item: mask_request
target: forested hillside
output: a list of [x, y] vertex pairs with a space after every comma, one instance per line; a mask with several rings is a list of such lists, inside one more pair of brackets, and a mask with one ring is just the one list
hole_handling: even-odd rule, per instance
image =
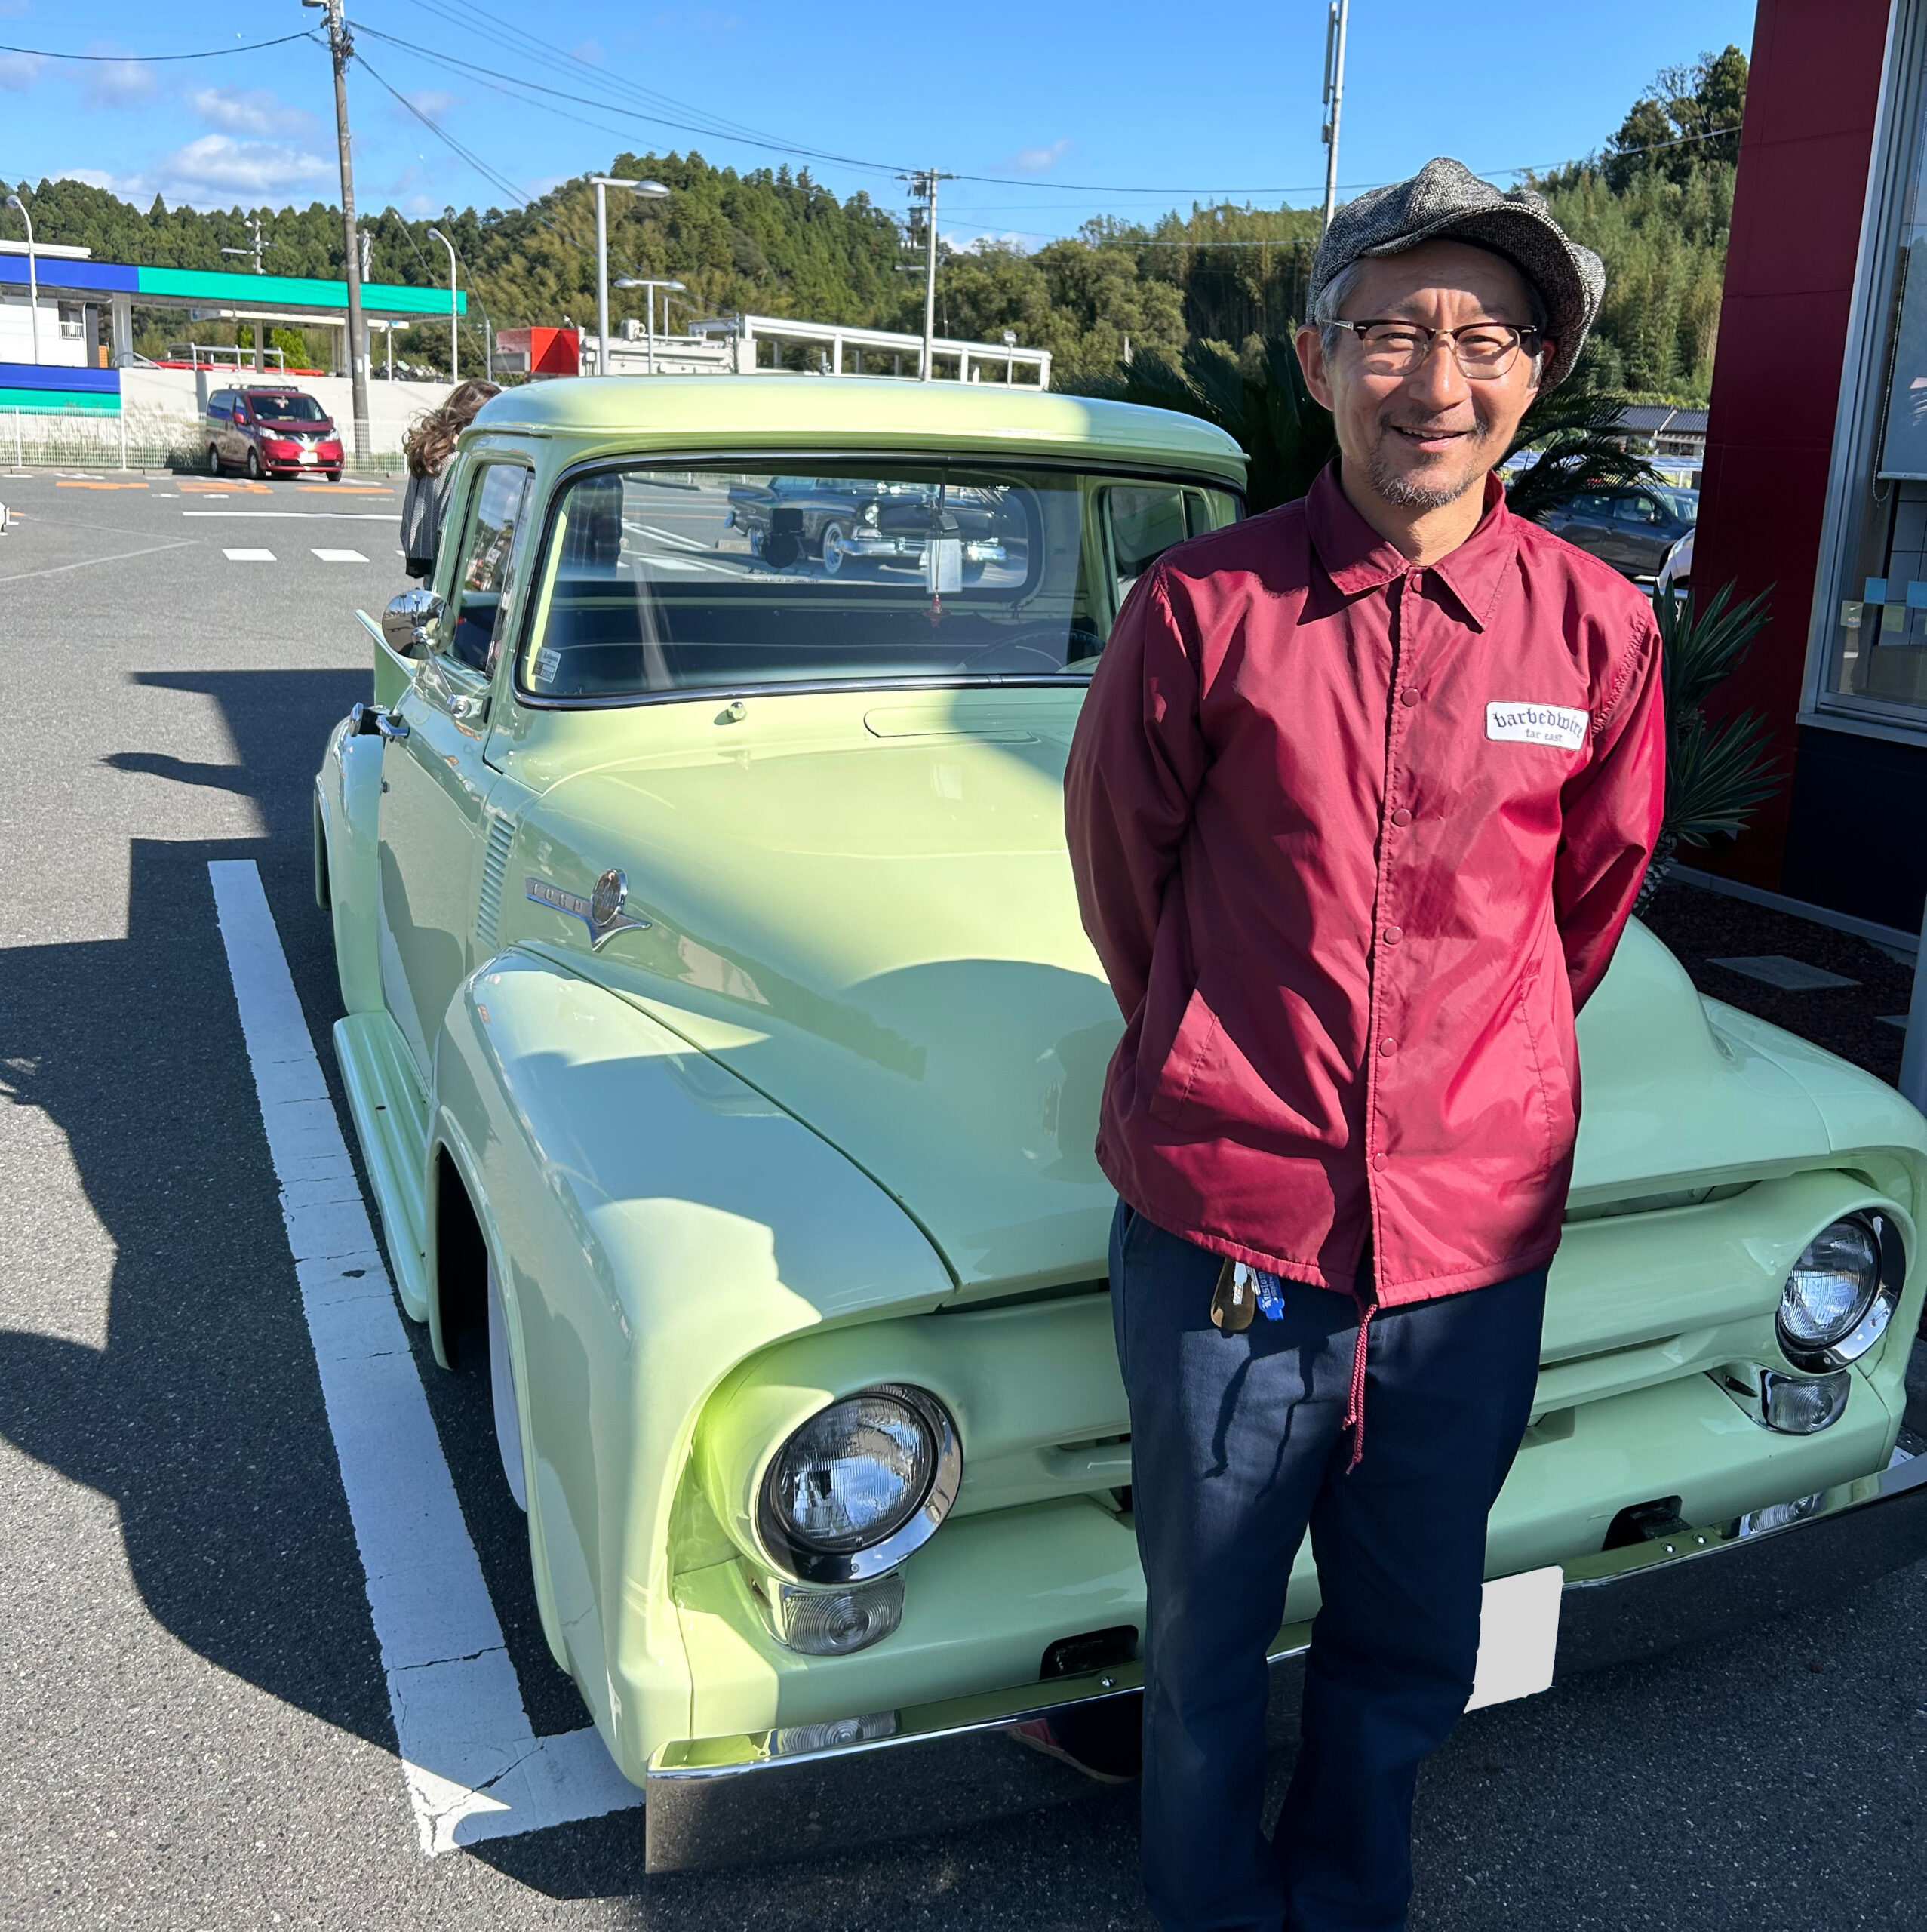
[[[1050, 348], [1066, 378], [1105, 375], [1139, 347], [1174, 353], [1197, 340], [1242, 348], [1301, 316], [1318, 216], [1314, 210], [1222, 206], [1172, 213], [1150, 226], [1101, 220], [1032, 251], [990, 242], [946, 256], [939, 278], [939, 326], [942, 333], [995, 340], [1008, 328], [1025, 344]], [[1587, 373], [1595, 385], [1699, 401], [1709, 381], [1747, 63], [1732, 47], [1687, 68], [1665, 70], [1632, 109], [1604, 155], [1537, 180], [1565, 223], [1606, 259], [1609, 291]], [[674, 278], [687, 285], [671, 321], [744, 309], [870, 326], [920, 328], [921, 279], [896, 271], [919, 254], [899, 215], [860, 193], [844, 201], [804, 173], [715, 168], [698, 155], [620, 154], [611, 172], [660, 179], [675, 191], [666, 202], [610, 197], [611, 274]], [[586, 180], [575, 180], [521, 209], [453, 211], [437, 222], [456, 246], [467, 284], [496, 328], [595, 316], [594, 205]], [[100, 258], [174, 266], [245, 268], [230, 250], [250, 245], [244, 211], [136, 208], [97, 188], [65, 180], [22, 185], [43, 240], [85, 245]], [[343, 272], [339, 211], [318, 202], [304, 209], [260, 210], [270, 272], [334, 276]], [[392, 208], [363, 217], [376, 279], [432, 286], [444, 280], [446, 257], [423, 220], [406, 220]], [[398, 339], [398, 352], [417, 361], [446, 361], [446, 325], [426, 325]], [[158, 352], [171, 324], [158, 314], [140, 336], [143, 349]], [[634, 297], [617, 294], [617, 313], [634, 312]], [[478, 363], [479, 337], [463, 349]]]

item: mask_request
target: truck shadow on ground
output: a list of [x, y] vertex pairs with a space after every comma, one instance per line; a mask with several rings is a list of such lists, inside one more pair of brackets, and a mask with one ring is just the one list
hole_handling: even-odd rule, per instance
[[[155, 676], [144, 681], [213, 695], [220, 704], [241, 762], [213, 768], [132, 749], [106, 760], [117, 768], [235, 791], [254, 800], [269, 834], [263, 841], [133, 841], [127, 938], [10, 949], [0, 977], [0, 1092], [45, 1115], [63, 1135], [88, 1203], [115, 1247], [105, 1348], [27, 1331], [0, 1329], [0, 1438], [116, 1503], [131, 1578], [155, 1620], [202, 1658], [288, 1704], [391, 1751], [395, 1742], [383, 1675], [214, 912], [207, 867], [220, 858], [257, 863], [324, 1071], [337, 1078], [327, 1030], [338, 1012], [327, 918], [312, 898], [309, 792], [327, 730], [367, 688], [361, 673], [263, 672]], [[635, 1812], [484, 1845], [465, 1854], [555, 1899], [606, 1899], [636, 1924], [895, 1925], [933, 1912], [1010, 1927], [1065, 1924], [1067, 1878], [1080, 1926], [1145, 1925], [1136, 1878], [1134, 1787], [1032, 1818], [762, 1872], [643, 1876], [641, 1817]], [[411, 1324], [410, 1337], [463, 1509], [538, 1734], [576, 1728], [586, 1719], [574, 1687], [549, 1661], [536, 1620], [523, 1521], [501, 1484], [485, 1380], [438, 1370]], [[369, 1819], [371, 1838], [413, 1837], [398, 1765], [390, 1815]]]

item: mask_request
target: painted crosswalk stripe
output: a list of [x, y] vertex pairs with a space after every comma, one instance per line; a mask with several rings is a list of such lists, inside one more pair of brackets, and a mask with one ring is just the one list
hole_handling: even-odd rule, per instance
[[276, 561], [275, 554], [271, 549], [257, 548], [224, 548], [223, 555], [228, 560], [242, 562]]
[[430, 1854], [640, 1806], [644, 1794], [616, 1769], [594, 1727], [536, 1737], [461, 1508], [254, 861], [215, 860], [208, 866], [215, 904], [293, 1258], [386, 1675], [402, 1766], [423, 1852]]
[[315, 548], [311, 552], [317, 559], [327, 563], [365, 563], [369, 560], [363, 553], [352, 549]]

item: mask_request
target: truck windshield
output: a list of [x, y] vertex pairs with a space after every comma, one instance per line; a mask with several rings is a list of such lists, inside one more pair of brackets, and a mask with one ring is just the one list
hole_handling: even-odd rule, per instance
[[314, 423], [327, 420], [317, 401], [306, 395], [253, 394], [247, 399], [256, 420], [269, 423]]
[[1126, 475], [946, 460], [829, 462], [818, 459], [794, 468], [628, 467], [588, 472], [567, 485], [549, 518], [533, 620], [518, 668], [520, 688], [535, 699], [564, 703], [788, 684], [1087, 676], [1130, 585], [1170, 545], [1231, 521], [1237, 500], [1222, 487]]

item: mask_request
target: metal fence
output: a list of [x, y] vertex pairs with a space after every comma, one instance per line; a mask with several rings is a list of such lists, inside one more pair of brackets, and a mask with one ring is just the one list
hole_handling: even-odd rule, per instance
[[[0, 407], [0, 464], [10, 463], [17, 469], [32, 466], [97, 469], [199, 470], [205, 467], [206, 451], [198, 420], [137, 408], [115, 411], [33, 409]], [[373, 453], [367, 467], [398, 469], [403, 461], [398, 451]]]

